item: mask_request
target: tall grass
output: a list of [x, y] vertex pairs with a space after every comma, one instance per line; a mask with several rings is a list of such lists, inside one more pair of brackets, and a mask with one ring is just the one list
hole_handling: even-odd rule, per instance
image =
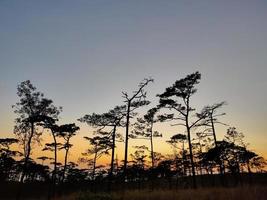
[[267, 186], [251, 186], [253, 187], [246, 186], [243, 187], [227, 188], [200, 188], [195, 190], [191, 189], [169, 190], [158, 190], [154, 191], [142, 190], [133, 190], [117, 192], [105, 193], [97, 192], [99, 193], [83, 192], [77, 193], [66, 196], [56, 199], [58, 200], [89, 200], [214, 200], [212, 199], [221, 200], [267, 200]]

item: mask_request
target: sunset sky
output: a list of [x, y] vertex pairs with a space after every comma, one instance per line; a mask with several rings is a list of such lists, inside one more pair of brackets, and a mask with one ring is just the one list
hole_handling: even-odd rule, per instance
[[[201, 83], [197, 86], [198, 90], [191, 103], [199, 110], [204, 106], [225, 100], [229, 104], [221, 110], [228, 114], [220, 120], [225, 123], [236, 127], [239, 131], [244, 133], [246, 141], [250, 143], [250, 149], [254, 150], [267, 158], [267, 105], [267, 1], [263, 0], [160, 0], [139, 0], [135, 1], [125, 0], [78, 0], [74, 1], [36, 0], [0, 0], [0, 137], [14, 137], [13, 132], [15, 115], [10, 105], [17, 103], [16, 87], [22, 81], [29, 79], [47, 98], [51, 98], [56, 106], [63, 106], [63, 111], [60, 115], [60, 124], [74, 122], [82, 128], [73, 140], [74, 146], [71, 152], [71, 160], [76, 161], [82, 151], [86, 150], [86, 144], [81, 137], [92, 135], [92, 129], [80, 123], [77, 119], [92, 112], [101, 113], [105, 112], [117, 105], [123, 104], [122, 91], [132, 92], [143, 78], [150, 77], [155, 78], [155, 82], [147, 86], [148, 98], [153, 103], [143, 110], [148, 109], [157, 104], [158, 100], [156, 94], [162, 93], [166, 87], [170, 86], [174, 81], [198, 70], [202, 75]], [[168, 145], [163, 142], [174, 134], [184, 131], [178, 127], [172, 127], [168, 124], [158, 124], [156, 128], [163, 133], [164, 139], [156, 139], [155, 151], [166, 153], [172, 153]], [[218, 126], [218, 138], [222, 139], [228, 127]], [[122, 144], [120, 144], [118, 154], [120, 160], [123, 154]], [[40, 155], [39, 147], [36, 147], [35, 155]], [[46, 132], [44, 139], [49, 141], [50, 137]], [[130, 146], [134, 145], [135, 141], [130, 140]], [[124, 135], [124, 129], [119, 130]]]

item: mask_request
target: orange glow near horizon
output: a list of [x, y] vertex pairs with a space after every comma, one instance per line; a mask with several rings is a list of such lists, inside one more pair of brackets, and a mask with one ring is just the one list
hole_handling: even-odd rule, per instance
[[[81, 125], [81, 130], [77, 132], [77, 135], [72, 138], [70, 142], [74, 145], [69, 152], [68, 160], [78, 164], [80, 168], [87, 168], [86, 164], [77, 162], [80, 157], [82, 157], [81, 153], [85, 151], [89, 146], [88, 142], [82, 138], [85, 136], [93, 136], [92, 134], [94, 129], [91, 128], [85, 125]], [[180, 132], [181, 133], [182, 129], [176, 126], [172, 126], [165, 124], [159, 123], [155, 125], [154, 129], [162, 133], [163, 133], [163, 138], [154, 138], [154, 148], [155, 152], [159, 152], [165, 155], [170, 155], [174, 153], [170, 146], [165, 141], [169, 139], [173, 135]], [[42, 137], [41, 146], [35, 144], [33, 148], [31, 157], [41, 164], [41, 161], [36, 159], [38, 158], [36, 157], [45, 156], [53, 158], [53, 152], [43, 151], [41, 150], [46, 142], [52, 142], [52, 136], [47, 131]], [[129, 142], [128, 161], [132, 160], [130, 154], [134, 152], [133, 146], [140, 145], [146, 145], [150, 148], [150, 144], [148, 140], [130, 139]], [[115, 151], [115, 157], [117, 157], [119, 161], [119, 165], [124, 158], [124, 142], [119, 142], [121, 143], [117, 143], [117, 147]], [[267, 154], [267, 150], [257, 148], [257, 144], [250, 143], [249, 149], [255, 150], [257, 154], [266, 158]], [[102, 157], [97, 161], [97, 165], [103, 165], [108, 166], [110, 163], [110, 156], [108, 155]], [[217, 128], [218, 136], [219, 139], [222, 139], [223, 135], [222, 133], [226, 133], [227, 127], [222, 126]], [[58, 152], [58, 162], [64, 163], [64, 155], [66, 151], [62, 150]], [[119, 131], [124, 136], [124, 129], [120, 128]], [[245, 142], [251, 142], [247, 140], [246, 133], [245, 132]], [[45, 161], [44, 164], [48, 164], [52, 161]], [[15, 148], [19, 150], [21, 147], [16, 146]], [[257, 140], [254, 142], [262, 142]]]

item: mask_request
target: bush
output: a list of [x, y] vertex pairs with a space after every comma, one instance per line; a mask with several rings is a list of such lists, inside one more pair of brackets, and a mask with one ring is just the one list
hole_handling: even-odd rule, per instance
[[112, 200], [115, 198], [112, 198], [112, 195], [107, 193], [96, 193], [88, 192], [85, 192], [78, 194], [77, 200]]

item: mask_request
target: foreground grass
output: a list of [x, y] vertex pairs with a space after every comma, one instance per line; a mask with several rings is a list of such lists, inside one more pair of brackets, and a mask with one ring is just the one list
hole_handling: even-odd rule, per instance
[[196, 200], [194, 199], [203, 200], [214, 200], [212, 199], [221, 200], [263, 200], [267, 199], [267, 186], [253, 186], [251, 187], [247, 186], [242, 187], [230, 188], [200, 188], [195, 190], [191, 189], [171, 190], [158, 190], [154, 191], [140, 190], [133, 190], [122, 192], [100, 193], [82, 192], [76, 193], [66, 196], [61, 197], [56, 199], [59, 200], [118, 200]]

